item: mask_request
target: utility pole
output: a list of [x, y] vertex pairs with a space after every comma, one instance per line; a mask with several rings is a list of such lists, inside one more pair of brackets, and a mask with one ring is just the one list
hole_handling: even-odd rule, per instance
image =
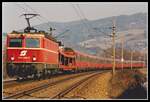
[[124, 37], [123, 39], [124, 36], [122, 36], [122, 56], [121, 60], [122, 64], [122, 71], [123, 69], [123, 63], [124, 65], [123, 61], [124, 63], [124, 58], [123, 53], [124, 55], [123, 50]]
[[144, 69], [145, 61], [145, 53], [143, 53], [143, 67]]
[[[112, 30], [112, 34], [110, 35], [112, 38], [112, 44], [113, 42], [112, 47], [112, 54], [113, 60], [112, 64], [113, 64], [112, 72], [112, 76], [116, 75], [115, 74], [115, 40], [116, 34], [115, 36], [116, 31], [115, 33], [116, 29], [115, 22], [114, 18], [112, 22], [112, 27], [110, 27]], [[97, 30], [97, 28], [93, 28], [96, 30]]]
[[115, 73], [115, 27], [116, 29], [115, 25], [115, 21], [113, 20], [112, 33], [113, 46], [113, 67], [112, 74], [114, 77]]
[[132, 63], [133, 55], [133, 51], [131, 49], [131, 71], [132, 69]]

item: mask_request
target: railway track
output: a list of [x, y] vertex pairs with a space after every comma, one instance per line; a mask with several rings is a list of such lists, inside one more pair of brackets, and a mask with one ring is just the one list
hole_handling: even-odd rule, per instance
[[101, 72], [91, 75], [90, 76], [85, 78], [70, 86], [60, 92], [51, 98], [52, 99], [61, 99], [62, 98], [71, 91], [76, 88], [83, 83], [96, 76], [101, 73], [103, 72]]
[[10, 84], [17, 81], [16, 79], [11, 79], [13, 80], [3, 80], [3, 83], [6, 84]]
[[[20, 80], [15, 79], [11, 80], [4, 80], [3, 83], [3, 88], [5, 89], [6, 88], [13, 87], [17, 85], [25, 84], [37, 81], [40, 81], [38, 80], [29, 79], [23, 80], [24, 79]], [[53, 75], [49, 78], [55, 78], [67, 75], [70, 75], [65, 73], [63, 74], [59, 74]], [[41, 79], [44, 80], [46, 79]], [[71, 74], [71, 73], [70, 72], [70, 74]]]
[[14, 93], [11, 94], [11, 95], [3, 97], [3, 99], [16, 99], [22, 97], [26, 95], [29, 95], [30, 94], [38, 91], [49, 87], [49, 86], [53, 86], [62, 82], [73, 79], [74, 78], [75, 78], [85, 75], [93, 73], [94, 72], [87, 72], [83, 73], [79, 73], [81, 74], [75, 76], [71, 76], [71, 77], [56, 81], [47, 83], [45, 84], [40, 85], [36, 87], [30, 89], [18, 91]]
[[7, 87], [13, 84], [16, 84], [17, 82], [17, 80], [15, 79], [11, 80], [3, 80], [3, 86]]

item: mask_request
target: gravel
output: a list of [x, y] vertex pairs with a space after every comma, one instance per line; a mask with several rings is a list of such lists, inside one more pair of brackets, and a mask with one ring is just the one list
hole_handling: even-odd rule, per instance
[[65, 81], [53, 86], [49, 86], [48, 88], [40, 90], [40, 91], [35, 92], [31, 94], [30, 93], [30, 97], [25, 97], [27, 96], [24, 97], [20, 97], [23, 99], [29, 98], [32, 99], [42, 99], [40, 98], [45, 99], [50, 99], [57, 94], [63, 90], [67, 88], [75, 83], [76, 83], [81, 80], [85, 78], [86, 77], [90, 76], [89, 75], [86, 75], [78, 77], [71, 79], [73, 80], [69, 80]]
[[81, 86], [77, 88], [66, 95], [66, 97], [74, 99], [74, 98], [77, 99], [108, 99], [109, 97], [108, 91], [109, 92], [108, 84], [111, 77], [111, 73], [109, 72], [105, 73], [103, 73], [91, 79], [85, 83], [81, 85], [79, 85]]

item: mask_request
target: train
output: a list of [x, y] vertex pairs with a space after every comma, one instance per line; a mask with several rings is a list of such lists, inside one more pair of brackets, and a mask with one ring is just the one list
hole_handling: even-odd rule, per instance
[[[25, 32], [15, 32], [9, 33], [7, 34], [6, 47], [7, 48], [6, 55], [7, 55], [6, 62], [6, 70], [9, 77], [26, 78], [31, 77], [36, 78], [40, 78], [58, 73], [72, 72], [76, 73], [77, 72], [83, 71], [98, 70], [112, 69], [113, 63], [112, 65], [112, 60], [111, 58], [107, 58], [99, 57], [83, 53], [79, 51], [72, 49], [74, 48], [66, 47], [62, 46], [61, 42], [56, 40], [52, 35], [47, 33], [43, 31], [38, 31], [34, 29], [29, 27], [28, 27], [23, 31]], [[132, 61], [132, 67], [134, 68], [139, 68], [144, 66], [144, 64], [140, 61]], [[131, 61], [126, 60], [125, 62], [124, 60], [123, 67], [124, 69], [129, 68], [131, 67]], [[116, 69], [120, 69], [122, 68], [122, 64], [120, 59], [116, 59]], [[35, 30], [34, 32], [29, 31], [31, 30]]]

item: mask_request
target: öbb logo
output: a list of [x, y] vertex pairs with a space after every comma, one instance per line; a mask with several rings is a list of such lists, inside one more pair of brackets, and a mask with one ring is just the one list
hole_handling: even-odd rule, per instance
[[20, 52], [20, 56], [26, 56], [27, 52], [27, 50], [23, 50]]

